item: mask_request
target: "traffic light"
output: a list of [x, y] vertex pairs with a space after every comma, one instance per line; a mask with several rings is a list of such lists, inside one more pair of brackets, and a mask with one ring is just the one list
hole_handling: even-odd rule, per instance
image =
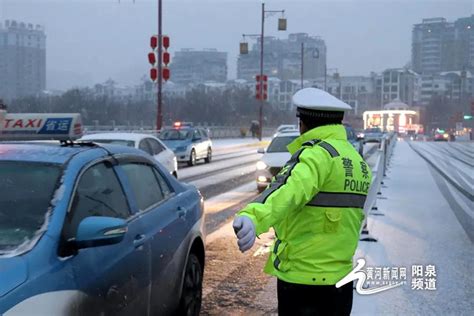
[[240, 45], [240, 54], [245, 55], [243, 54], [248, 54], [248, 43], [246, 42], [241, 42]]

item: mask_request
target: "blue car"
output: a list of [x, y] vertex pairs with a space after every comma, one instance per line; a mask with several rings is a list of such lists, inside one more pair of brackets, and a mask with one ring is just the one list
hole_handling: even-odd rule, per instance
[[160, 133], [159, 137], [176, 155], [178, 162], [185, 162], [190, 166], [195, 165], [198, 160], [203, 159], [206, 163], [210, 163], [212, 159], [212, 143], [207, 129], [194, 127], [189, 124], [181, 124], [180, 122], [176, 122], [172, 128], [166, 128]]
[[198, 315], [200, 310], [205, 257], [204, 242], [203, 198], [196, 188], [179, 182], [160, 164], [150, 156], [134, 148], [67, 141], [62, 143], [36, 143], [20, 142], [0, 143], [0, 315], [164, 315], [175, 314]]

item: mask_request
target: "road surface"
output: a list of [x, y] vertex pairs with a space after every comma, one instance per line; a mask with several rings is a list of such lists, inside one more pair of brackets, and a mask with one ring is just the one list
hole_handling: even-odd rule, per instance
[[[370, 267], [407, 267], [410, 274], [412, 265], [434, 265], [438, 274], [436, 291], [412, 290], [410, 283], [385, 292], [366, 296], [362, 296], [354, 292], [353, 315], [384, 314], [467, 314], [474, 309], [472, 297], [474, 293], [470, 280], [474, 272], [472, 261], [474, 254], [472, 242], [474, 209], [472, 200], [474, 143], [453, 143], [405, 142], [399, 141], [397, 145], [377, 203], [379, 209], [369, 214], [369, 231], [378, 242], [360, 242], [355, 258], [364, 258]], [[236, 212], [257, 195], [253, 175], [255, 163], [261, 156], [255, 152], [261, 144], [237, 143], [228, 144], [224, 142], [215, 149], [215, 160], [209, 165], [204, 164], [179, 170], [180, 178], [197, 186], [206, 194], [206, 225], [209, 233], [207, 241], [207, 256], [205, 273], [202, 315], [262, 315], [277, 314], [276, 281], [262, 272], [273, 237], [271, 232], [262, 236], [251, 251], [245, 254], [239, 252], [231, 225], [231, 219]], [[375, 145], [367, 144], [365, 151], [366, 160], [372, 167], [378, 155]]]

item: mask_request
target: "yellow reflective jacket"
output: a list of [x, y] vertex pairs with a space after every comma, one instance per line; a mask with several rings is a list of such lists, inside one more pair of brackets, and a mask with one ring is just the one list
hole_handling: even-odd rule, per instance
[[357, 246], [361, 226], [364, 216], [363, 207], [371, 181], [371, 170], [364, 160], [347, 140], [346, 132], [343, 125], [326, 125], [308, 131], [292, 142], [288, 147], [292, 157], [262, 194], [237, 214], [247, 216], [255, 223], [257, 236], [268, 231], [271, 226], [275, 229], [276, 238], [264, 271], [286, 282], [313, 285], [334, 285], [352, 270], [352, 258]]

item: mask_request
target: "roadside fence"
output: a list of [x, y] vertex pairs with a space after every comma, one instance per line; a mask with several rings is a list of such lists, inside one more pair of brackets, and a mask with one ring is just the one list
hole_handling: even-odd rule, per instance
[[397, 137], [395, 133], [393, 133], [385, 136], [382, 140], [379, 145], [377, 161], [372, 171], [372, 181], [364, 207], [364, 211], [365, 217], [361, 232], [361, 241], [369, 241], [374, 242], [378, 241], [372, 236], [370, 236], [368, 226], [368, 218], [372, 211], [377, 211], [378, 209], [376, 202], [378, 197], [381, 195], [381, 189], [383, 184], [383, 180], [390, 165], [390, 160], [392, 156], [395, 145], [397, 141]]

